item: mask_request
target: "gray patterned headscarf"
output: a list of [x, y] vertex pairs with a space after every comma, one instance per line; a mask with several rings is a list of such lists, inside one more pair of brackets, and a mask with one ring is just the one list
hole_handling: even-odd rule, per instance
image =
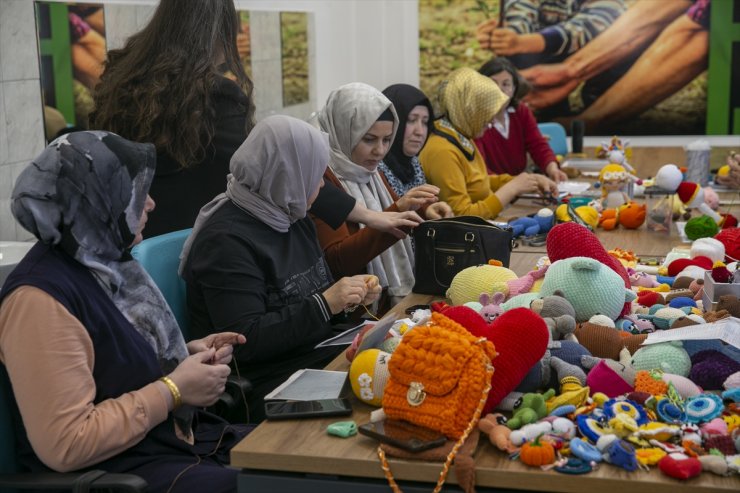
[[[184, 339], [174, 316], [157, 286], [140, 264], [131, 257], [129, 249], [137, 233], [156, 164], [156, 152], [153, 145], [130, 142], [114, 134], [100, 131], [87, 131], [67, 134], [53, 141], [19, 176], [12, 194], [12, 213], [19, 223], [44, 243], [56, 246], [87, 267], [119, 310], [154, 349], [164, 374], [171, 372], [188, 354]], [[191, 411], [181, 407], [178, 414], [186, 426]]]
[[205, 222], [225, 203], [230, 200], [244, 211], [278, 232], [287, 232], [291, 224], [307, 216], [309, 198], [318, 189], [329, 160], [329, 144], [327, 135], [302, 120], [283, 115], [274, 115], [261, 120], [253, 129], [245, 141], [232, 156], [226, 191], [216, 197], [202, 208], [181, 254], [180, 273], [182, 274], [192, 243]]

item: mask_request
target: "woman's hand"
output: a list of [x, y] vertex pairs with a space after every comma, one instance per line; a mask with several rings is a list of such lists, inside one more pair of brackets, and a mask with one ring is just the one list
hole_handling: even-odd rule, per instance
[[436, 202], [427, 207], [426, 212], [426, 219], [437, 219], [454, 217], [454, 214], [450, 206], [445, 202]]
[[361, 304], [368, 294], [369, 290], [366, 275], [354, 275], [356, 276], [343, 277], [324, 292], [323, 295], [327, 303], [332, 314], [336, 314], [351, 306]]
[[363, 223], [373, 229], [393, 235], [397, 238], [402, 239], [407, 236], [407, 232], [400, 228], [407, 228], [412, 229], [420, 224], [424, 221], [415, 211], [397, 212], [382, 212], [370, 210], [358, 203], [347, 218], [354, 222]]
[[433, 185], [425, 184], [411, 189], [396, 202], [398, 209], [403, 212], [404, 211], [416, 210], [434, 203], [438, 201], [439, 188]]
[[528, 193], [539, 193], [543, 195], [548, 194], [557, 196], [558, 191], [556, 183], [543, 175], [528, 173], [521, 173], [496, 191], [495, 194], [503, 206], [510, 204], [514, 199], [520, 195]]
[[367, 292], [362, 302], [363, 305], [367, 305], [372, 303], [376, 301], [380, 296], [382, 292], [382, 288], [379, 283], [379, 280], [377, 276], [368, 274], [363, 276], [365, 279], [365, 283], [367, 288]]
[[203, 351], [197, 352], [181, 362], [169, 376], [179, 390], [184, 404], [200, 407], [206, 407], [215, 403], [224, 391], [226, 380], [231, 371], [228, 365], [212, 363], [217, 351], [215, 347]]
[[190, 354], [193, 354], [204, 351], [215, 347], [216, 351], [212, 364], [229, 364], [232, 358], [233, 346], [239, 344], [244, 344], [246, 341], [245, 335], [234, 332], [222, 332], [220, 333], [211, 334], [204, 338], [191, 341], [187, 343], [187, 347]]
[[546, 173], [549, 178], [553, 181], [557, 183], [567, 180], [567, 175], [561, 170], [556, 162], [552, 161], [547, 165], [546, 169]]

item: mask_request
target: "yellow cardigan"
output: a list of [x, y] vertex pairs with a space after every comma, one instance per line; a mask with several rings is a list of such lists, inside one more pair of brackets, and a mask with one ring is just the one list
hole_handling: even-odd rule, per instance
[[[470, 162], [462, 151], [442, 136], [431, 134], [419, 157], [427, 182], [440, 188], [439, 198], [450, 205], [455, 215], [472, 215], [490, 219], [495, 218], [503, 208], [494, 192], [513, 178], [509, 174], [489, 175], [483, 158], [470, 139], [462, 143], [463, 147], [472, 150], [473, 158]], [[436, 129], [450, 136], [460, 143], [459, 137], [449, 129], [439, 126], [439, 122], [435, 122]]]

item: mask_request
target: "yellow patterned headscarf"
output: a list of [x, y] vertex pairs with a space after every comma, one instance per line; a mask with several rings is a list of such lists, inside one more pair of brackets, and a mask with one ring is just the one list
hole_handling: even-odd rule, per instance
[[495, 116], [508, 101], [508, 97], [502, 92], [494, 81], [470, 68], [461, 68], [452, 72], [447, 79], [442, 82], [439, 89], [439, 102], [442, 112], [459, 132], [470, 139], [475, 138]]

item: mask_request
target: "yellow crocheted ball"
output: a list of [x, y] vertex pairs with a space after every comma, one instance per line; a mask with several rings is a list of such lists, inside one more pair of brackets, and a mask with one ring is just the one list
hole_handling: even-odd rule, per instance
[[350, 367], [349, 376], [350, 381], [353, 392], [359, 399], [368, 404], [379, 407], [381, 406], [382, 402], [383, 393], [389, 377], [388, 365], [391, 355], [378, 349], [367, 349], [356, 355]]
[[495, 292], [501, 292], [508, 296], [509, 290], [506, 282], [519, 278], [514, 272], [507, 268], [501, 266], [485, 265], [481, 265], [466, 268], [461, 271], [454, 277], [446, 294], [452, 305], [461, 305], [467, 302], [478, 301], [481, 294], [486, 293], [492, 296]]

